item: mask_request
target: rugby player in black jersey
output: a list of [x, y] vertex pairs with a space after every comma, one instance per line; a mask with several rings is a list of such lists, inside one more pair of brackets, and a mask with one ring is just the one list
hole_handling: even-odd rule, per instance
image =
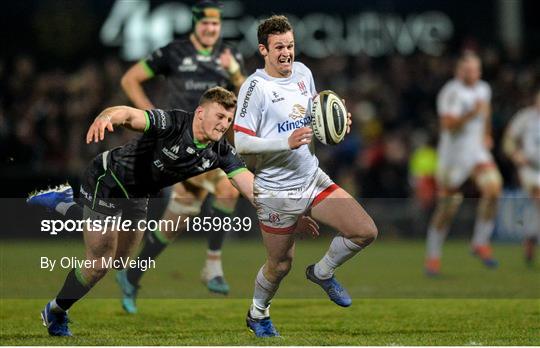
[[[139, 243], [143, 233], [135, 228], [146, 219], [148, 197], [162, 188], [216, 168], [221, 168], [241, 193], [251, 200], [253, 177], [230, 144], [223, 137], [232, 122], [237, 100], [233, 93], [220, 87], [214, 87], [204, 93], [194, 114], [181, 110], [166, 111], [155, 109], [145, 111], [125, 106], [107, 108], [99, 114], [89, 129], [86, 137], [87, 143], [103, 140], [106, 129], [112, 132], [119, 125], [144, 133], [141, 137], [121, 146], [100, 154], [93, 159], [83, 177], [81, 187], [81, 201], [84, 206], [83, 217], [92, 221], [102, 221], [101, 225], [84, 226], [84, 238], [86, 250], [86, 261], [83, 267], [71, 269], [57, 296], [47, 304], [42, 313], [43, 322], [52, 336], [72, 336], [68, 326], [67, 310], [90, 290], [107, 272], [107, 265], [112, 260], [127, 259]], [[122, 221], [132, 221], [128, 230], [112, 230], [106, 223], [111, 217], [121, 215]]]
[[[245, 78], [243, 72], [243, 57], [233, 47], [221, 41], [221, 3], [211, 0], [202, 0], [193, 5], [193, 30], [188, 36], [172, 42], [131, 67], [122, 78], [122, 87], [135, 106], [140, 109], [156, 109], [143, 89], [143, 83], [159, 75], [165, 76], [167, 84], [167, 99], [164, 105], [157, 105], [163, 109], [180, 109], [192, 111], [197, 107], [200, 96], [207, 89], [217, 85], [237, 92]], [[157, 208], [160, 212], [156, 219], [161, 217], [165, 220], [175, 220], [179, 216], [195, 216], [199, 214], [204, 200], [209, 192], [215, 195], [212, 205], [212, 214], [222, 220], [233, 215], [238, 198], [238, 192], [231, 184], [222, 170], [218, 169], [189, 179], [185, 182], [174, 185], [172, 192], [168, 189], [158, 195], [165, 195], [168, 203], [164, 214], [162, 209]], [[209, 232], [206, 263], [201, 273], [201, 278], [211, 292], [226, 294], [230, 291], [229, 286], [225, 279], [221, 259], [221, 251], [225, 235], [224, 229], [213, 229]], [[81, 219], [83, 210], [73, 204], [73, 191], [69, 185], [61, 185], [60, 187], [35, 193], [27, 200], [31, 204], [40, 205], [56, 211], [68, 218]], [[136, 313], [137, 309], [135, 301], [141, 279], [144, 274], [145, 269], [137, 267], [117, 272], [116, 279], [123, 293], [122, 306], [129, 313]], [[185, 229], [185, 225], [180, 223], [177, 230], [150, 230], [146, 233], [139, 256], [145, 259], [149, 257], [155, 259], [180, 232]], [[155, 211], [158, 204], [154, 204], [154, 208], [150, 212]], [[161, 200], [153, 199], [151, 204]]]
[[[160, 108], [177, 108], [187, 110], [195, 110], [200, 96], [206, 89], [216, 86], [220, 86], [232, 91], [238, 91], [245, 78], [243, 72], [243, 57], [233, 47], [221, 40], [221, 4], [213, 0], [202, 0], [193, 5], [193, 30], [188, 36], [174, 41], [152, 53], [149, 57], [132, 66], [122, 78], [122, 87], [136, 107], [140, 109], [150, 109], [155, 108], [154, 104], [145, 93], [143, 86], [144, 82], [158, 75], [165, 76], [167, 85], [167, 99], [165, 106], [158, 104]], [[172, 188], [172, 192], [167, 191], [170, 197], [163, 219], [172, 220], [179, 216], [195, 216], [200, 213], [202, 204], [209, 192], [215, 195], [212, 205], [212, 214], [222, 220], [234, 213], [239, 193], [231, 184], [222, 170], [215, 170], [176, 185]], [[229, 286], [225, 280], [221, 259], [221, 251], [226, 232], [221, 229], [212, 229], [208, 236], [207, 260], [200, 276], [210, 291], [225, 294], [229, 293]], [[135, 298], [140, 280], [144, 273], [142, 269], [134, 268], [117, 274], [117, 280], [123, 291], [123, 308], [130, 313], [136, 312]], [[165, 231], [155, 230], [146, 234], [141, 256], [156, 258], [177, 235], [180, 231]]]

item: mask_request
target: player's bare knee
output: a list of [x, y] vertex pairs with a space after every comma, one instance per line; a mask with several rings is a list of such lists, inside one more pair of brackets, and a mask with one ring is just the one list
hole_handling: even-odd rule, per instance
[[183, 216], [185, 215], [196, 216], [200, 213], [201, 209], [202, 203], [192, 192], [183, 192], [179, 193], [175, 191], [172, 192], [167, 208], [166, 214], [170, 216]]
[[442, 229], [447, 226], [451, 221], [458, 210], [463, 200], [463, 195], [458, 192], [456, 193], [451, 193], [440, 195], [438, 199], [436, 208], [432, 218], [431, 224], [435, 226], [438, 229]]
[[173, 228], [169, 228], [161, 231], [159, 232], [170, 242], [174, 241], [181, 231], [181, 228], [177, 229]]
[[284, 258], [277, 261], [269, 262], [269, 266], [268, 270], [275, 278], [280, 279], [281, 279], [286, 276], [289, 272], [292, 266], [292, 258], [288, 257]]
[[502, 189], [502, 178], [499, 172], [495, 169], [491, 169], [481, 173], [477, 179], [477, 183], [480, 189], [483, 198], [494, 199], [499, 197], [501, 193]]
[[482, 198], [493, 200], [495, 200], [500, 196], [501, 192], [501, 186], [497, 184], [490, 184], [492, 185], [488, 185], [482, 189], [481, 196], [482, 194]]
[[378, 235], [378, 231], [377, 227], [374, 222], [371, 218], [369, 218], [361, 224], [359, 228], [357, 227], [355, 231], [351, 236], [347, 237], [351, 241], [359, 246], [366, 247], [372, 243], [376, 239]]

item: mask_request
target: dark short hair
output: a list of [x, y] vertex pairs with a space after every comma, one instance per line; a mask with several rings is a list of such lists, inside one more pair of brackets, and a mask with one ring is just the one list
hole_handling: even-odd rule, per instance
[[227, 110], [235, 108], [237, 104], [237, 100], [235, 94], [222, 87], [218, 87], [211, 88], [204, 92], [199, 101], [199, 105], [203, 105], [203, 104], [215, 102], [222, 106]]
[[294, 30], [286, 17], [282, 15], [273, 15], [260, 23], [257, 31], [258, 43], [263, 45], [268, 48], [268, 39], [269, 35], [282, 34]]

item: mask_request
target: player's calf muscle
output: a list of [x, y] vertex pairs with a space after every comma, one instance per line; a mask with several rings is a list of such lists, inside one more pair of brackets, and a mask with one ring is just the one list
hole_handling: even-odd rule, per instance
[[97, 266], [93, 268], [82, 268], [81, 272], [85, 280], [92, 286], [94, 285], [101, 279], [105, 276], [108, 270], [109, 269], [101, 267], [102, 262], [101, 258], [95, 261], [98, 261], [93, 263]]

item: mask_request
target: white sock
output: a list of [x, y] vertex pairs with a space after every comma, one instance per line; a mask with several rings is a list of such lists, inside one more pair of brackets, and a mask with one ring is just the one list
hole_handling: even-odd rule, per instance
[[270, 305], [267, 307], [263, 309], [259, 309], [253, 302], [250, 307], [250, 317], [254, 319], [261, 319], [268, 318], [270, 315], [269, 311]]
[[269, 309], [271, 301], [279, 286], [279, 283], [272, 283], [266, 279], [263, 273], [264, 265], [259, 271], [256, 278], [254, 292], [253, 301], [252, 305], [250, 309], [250, 313], [251, 317], [255, 319], [259, 319], [264, 318], [269, 316]]
[[523, 229], [525, 238], [531, 238], [536, 236], [540, 236], [540, 210], [535, 204], [531, 204], [524, 208], [523, 217]]
[[472, 246], [478, 246], [487, 245], [490, 243], [490, 239], [493, 232], [495, 223], [494, 219], [486, 220], [480, 219], [478, 218], [475, 224], [473, 237], [472, 238]]
[[336, 236], [332, 241], [328, 250], [321, 260], [315, 264], [314, 271], [316, 277], [320, 279], [328, 279], [332, 277], [336, 268], [352, 257], [363, 248], [346, 238], [341, 236]]
[[223, 276], [223, 272], [221, 258], [221, 251], [217, 251], [207, 250], [206, 269], [207, 275], [209, 279], [211, 279], [217, 276]]
[[431, 259], [437, 259], [441, 258], [442, 252], [442, 247], [446, 238], [448, 231], [448, 227], [443, 228], [438, 230], [435, 226], [429, 225], [426, 241], [426, 258]]
[[71, 202], [67, 203], [63, 202], [61, 202], [56, 205], [55, 210], [59, 213], [64, 216], [66, 215], [68, 209], [72, 206], [78, 204], [75, 202]]
[[60, 308], [56, 302], [56, 299], [54, 299], [49, 302], [50, 304], [50, 308], [51, 312], [55, 313], [59, 313], [64, 312], [66, 311], [61, 308], [61, 306]]

